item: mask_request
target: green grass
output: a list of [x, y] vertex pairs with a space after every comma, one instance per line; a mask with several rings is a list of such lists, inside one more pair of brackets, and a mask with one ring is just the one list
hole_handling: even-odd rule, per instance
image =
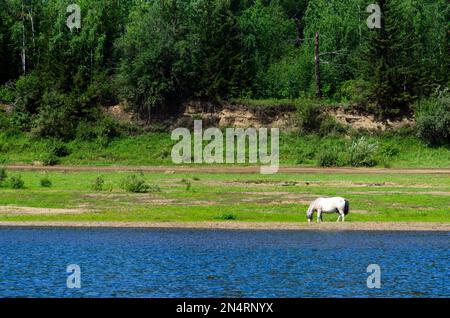
[[[143, 178], [150, 184], [156, 184], [161, 188], [161, 192], [149, 193], [129, 193], [120, 189], [120, 182], [129, 174], [122, 172], [110, 172], [100, 174], [108, 186], [108, 191], [91, 191], [91, 184], [100, 175], [92, 172], [60, 173], [21, 172], [21, 176], [25, 183], [25, 189], [10, 189], [5, 184], [0, 188], [0, 221], [221, 221], [225, 220], [248, 221], [271, 221], [306, 222], [305, 213], [308, 203], [314, 198], [320, 196], [342, 196], [349, 199], [351, 208], [346, 221], [423, 221], [450, 222], [449, 200], [450, 194], [450, 178], [446, 175], [394, 175], [300, 174], [282, 174], [270, 175], [248, 174], [209, 174], [205, 173], [187, 174], [143, 174]], [[45, 208], [83, 209], [85, 213], [47, 214], [27, 214], [20, 212], [6, 212], [1, 208], [8, 205], [22, 207]], [[45, 174], [52, 182], [52, 188], [42, 187], [39, 182]], [[325, 215], [325, 221], [336, 221], [336, 215]], [[189, 180], [191, 187], [187, 190], [186, 183], [181, 180]]]
[[[68, 165], [92, 165], [96, 166], [115, 165], [172, 165], [171, 151], [175, 141], [170, 140], [170, 133], [154, 133], [135, 136], [123, 137], [114, 139], [104, 146], [95, 141], [70, 141], [66, 145], [70, 153], [67, 157], [59, 158], [59, 164]], [[378, 143], [378, 167], [432, 167], [437, 168], [450, 167], [450, 149], [447, 147], [429, 148], [415, 137], [401, 136], [392, 135], [368, 136], [369, 141]], [[317, 154], [323, 149], [331, 149], [338, 148], [345, 152], [351, 142], [348, 138], [339, 136], [319, 137], [315, 135], [303, 136], [292, 134], [280, 134], [280, 165], [317, 166]], [[4, 133], [0, 133], [0, 163], [10, 164], [19, 163], [30, 164], [37, 161], [42, 161], [45, 157], [51, 144], [51, 140], [41, 139], [31, 139], [23, 134], [10, 136]]]

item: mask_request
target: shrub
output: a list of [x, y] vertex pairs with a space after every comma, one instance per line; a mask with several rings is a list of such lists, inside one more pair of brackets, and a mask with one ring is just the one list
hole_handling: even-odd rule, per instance
[[24, 181], [22, 180], [20, 175], [18, 176], [13, 176], [9, 178], [9, 186], [13, 189], [20, 189], [24, 188]]
[[2, 183], [5, 179], [6, 181], [7, 175], [7, 173], [5, 168], [4, 167], [0, 167], [0, 183]]
[[371, 142], [366, 139], [366, 137], [362, 137], [357, 140], [352, 142], [348, 153], [349, 157], [348, 160], [348, 164], [354, 167], [372, 167], [377, 164], [376, 155], [378, 147], [378, 142]]
[[94, 181], [91, 186], [91, 189], [95, 191], [102, 191], [103, 189], [104, 183], [105, 183], [104, 179], [100, 176], [98, 176]]
[[298, 122], [299, 128], [301, 133], [305, 134], [313, 132], [318, 130], [320, 126], [323, 119], [323, 116], [321, 107], [311, 102], [306, 102], [299, 108], [298, 113]]
[[40, 186], [43, 187], [47, 187], [47, 188], [52, 186], [52, 183], [48, 177], [43, 177], [40, 181]]
[[234, 214], [228, 213], [224, 214], [223, 214], [217, 217], [218, 219], [225, 220], [236, 220], [237, 218]]
[[39, 110], [38, 114], [34, 120], [32, 130], [31, 128], [32, 135], [39, 137], [52, 137], [60, 139], [70, 139], [74, 133], [76, 120], [73, 113], [74, 105], [76, 104], [70, 96], [55, 91], [51, 91], [44, 94]]
[[60, 161], [59, 157], [52, 153], [45, 153], [41, 158], [42, 164], [45, 166], [52, 166], [58, 164]]
[[2, 131], [6, 130], [10, 128], [11, 124], [8, 118], [5, 113], [1, 108], [0, 110], [0, 127], [1, 131]]
[[66, 144], [61, 141], [57, 140], [53, 140], [49, 150], [50, 153], [53, 154], [58, 157], [64, 157], [69, 155], [70, 153], [66, 145]]
[[332, 135], [337, 135], [342, 134], [346, 132], [346, 128], [333, 117], [330, 115], [329, 115], [322, 116], [323, 120], [321, 121], [319, 131], [319, 135], [323, 136]]
[[17, 80], [15, 85], [17, 98], [16, 103], [17, 107], [22, 111], [28, 113], [36, 113], [40, 100], [42, 96], [42, 82], [39, 77], [35, 72], [31, 74], [22, 76]]
[[333, 150], [328, 149], [324, 149], [318, 153], [317, 158], [317, 162], [318, 166], [323, 167], [334, 167], [339, 166], [339, 156], [338, 152]]
[[14, 127], [15, 127], [23, 131], [28, 131], [31, 127], [31, 117], [29, 113], [25, 112], [15, 109], [12, 113], [10, 117], [10, 121]]
[[14, 90], [12, 86], [11, 88], [11, 85], [2, 85], [4, 86], [0, 86], [0, 102], [9, 103], [9, 104], [14, 102], [15, 98]]
[[105, 116], [101, 117], [95, 121], [81, 121], [78, 125], [76, 129], [76, 138], [80, 140], [91, 140], [95, 139], [103, 146], [107, 144], [111, 139], [115, 137], [120, 136], [120, 128], [117, 122], [113, 119], [109, 117]]
[[159, 192], [162, 190], [156, 185], [151, 185], [147, 184], [145, 180], [141, 177], [136, 175], [131, 175], [122, 180], [121, 185], [122, 189], [126, 190], [127, 192], [140, 193], [155, 192]]
[[348, 80], [341, 85], [338, 95], [343, 102], [349, 102], [355, 104], [362, 105], [366, 104], [369, 99], [371, 90], [370, 83], [366, 81], [362, 80]]
[[105, 117], [98, 121], [97, 122], [95, 128], [95, 132], [97, 139], [97, 141], [103, 145], [106, 145], [110, 140], [110, 139], [115, 137], [120, 136], [120, 131], [118, 127], [118, 123], [113, 119], [111, 117], [105, 116]]
[[450, 97], [444, 97], [437, 99], [432, 99], [424, 102], [416, 109], [417, 127], [417, 134], [427, 145], [432, 146], [450, 145]]
[[63, 157], [67, 156], [71, 153], [70, 152], [67, 147], [66, 144], [59, 140], [52, 140], [48, 147], [48, 152], [44, 154], [41, 156], [41, 160], [44, 166], [50, 166], [58, 164], [60, 162], [60, 158]]

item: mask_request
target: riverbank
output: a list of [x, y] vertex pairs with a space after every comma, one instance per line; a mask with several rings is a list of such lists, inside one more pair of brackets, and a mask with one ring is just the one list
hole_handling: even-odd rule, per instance
[[56, 228], [60, 227], [69, 228], [126, 228], [183, 229], [238, 230], [299, 230], [303, 231], [307, 230], [322, 231], [450, 231], [450, 222], [351, 222], [333, 222], [313, 223], [309, 224], [305, 223], [285, 222], [246, 222], [232, 221], [210, 222], [93, 222], [65, 221], [67, 222], [56, 221], [10, 222], [0, 221], [0, 227], [47, 227]]

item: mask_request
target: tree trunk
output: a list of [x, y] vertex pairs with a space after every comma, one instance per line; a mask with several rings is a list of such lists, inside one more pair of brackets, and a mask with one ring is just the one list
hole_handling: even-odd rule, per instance
[[315, 72], [316, 92], [316, 98], [319, 99], [321, 98], [321, 87], [320, 70], [319, 51], [319, 36], [318, 32], [315, 33], [314, 42], [314, 56]]
[[26, 74], [26, 47], [25, 28], [25, 16], [24, 5], [22, 1], [22, 42], [21, 54], [22, 66], [23, 74]]

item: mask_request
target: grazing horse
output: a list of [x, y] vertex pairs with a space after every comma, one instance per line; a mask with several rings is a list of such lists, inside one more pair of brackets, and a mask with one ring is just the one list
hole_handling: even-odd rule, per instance
[[341, 197], [334, 197], [332, 198], [319, 198], [313, 201], [310, 205], [307, 211], [306, 216], [307, 214], [308, 223], [310, 223], [313, 217], [314, 211], [317, 211], [317, 222], [322, 222], [322, 213], [339, 213], [337, 221], [338, 223], [340, 218], [344, 223], [345, 217], [349, 212], [349, 201]]

